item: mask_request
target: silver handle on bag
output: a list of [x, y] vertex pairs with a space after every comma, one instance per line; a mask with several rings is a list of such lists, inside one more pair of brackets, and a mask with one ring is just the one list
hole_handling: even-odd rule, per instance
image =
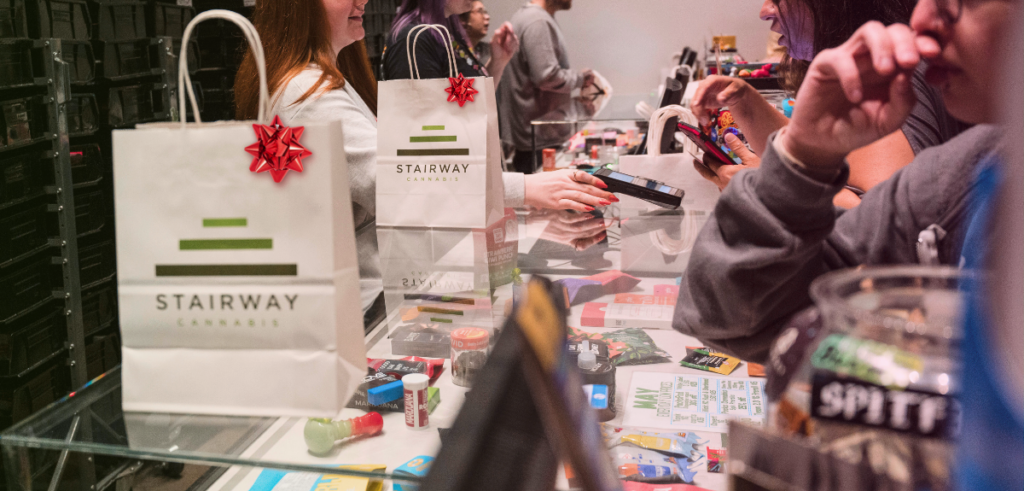
[[267, 81], [265, 56], [259, 34], [249, 20], [237, 13], [226, 10], [210, 10], [198, 14], [187, 26], [183, 34], [178, 66], [179, 104], [179, 111], [182, 127], [186, 127], [186, 106], [185, 97], [187, 93], [196, 123], [202, 123], [198, 107], [187, 66], [187, 51], [189, 39], [196, 25], [202, 21], [214, 18], [224, 19], [232, 22], [241, 28], [250, 47], [253, 51], [257, 68], [260, 88], [257, 120], [261, 123], [266, 123], [270, 100]]
[[[426, 24], [413, 27], [410, 31], [406, 39], [407, 59], [409, 66], [410, 76], [414, 79], [421, 79], [418, 69], [418, 65], [415, 54], [415, 49], [420, 35], [430, 29], [438, 32], [447, 43], [444, 43], [449, 64], [449, 77], [456, 77], [455, 73], [456, 61], [452, 44], [452, 38], [449, 31], [444, 25], [436, 24]], [[410, 47], [410, 38], [413, 38], [412, 42]], [[415, 38], [412, 37], [415, 32]]]
[[[664, 127], [668, 120], [673, 117], [677, 117], [682, 121], [697, 127], [697, 119], [690, 110], [678, 105], [670, 105], [658, 109], [652, 114], [649, 125], [647, 143], [647, 147], [648, 155], [655, 156], [661, 155], [661, 140]], [[693, 145], [693, 143], [688, 141], [683, 145]]]

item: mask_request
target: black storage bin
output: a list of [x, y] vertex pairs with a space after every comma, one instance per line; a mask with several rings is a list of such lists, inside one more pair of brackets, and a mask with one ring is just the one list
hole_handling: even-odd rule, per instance
[[235, 120], [235, 114], [234, 93], [232, 89], [225, 90], [221, 89], [204, 89], [204, 104], [201, 110], [202, 112], [204, 121]]
[[142, 39], [147, 37], [145, 7], [145, 2], [140, 0], [93, 0], [93, 9], [96, 19], [96, 40], [103, 41], [118, 41]]
[[32, 308], [50, 299], [54, 290], [60, 287], [62, 280], [59, 268], [53, 265], [51, 261], [53, 254], [44, 251], [30, 258], [0, 268], [0, 298], [5, 299], [0, 304], [0, 319], [7, 319]]
[[200, 58], [202, 62], [202, 68], [237, 69], [247, 49], [247, 45], [240, 29], [232, 23], [221, 19], [212, 19], [198, 24], [195, 31], [198, 41]]
[[[194, 74], [202, 67], [199, 43], [194, 37], [189, 43], [187, 63], [188, 69], [190, 74]], [[177, 65], [181, 47], [181, 39], [171, 39], [172, 47], [171, 53], [173, 57], [165, 61], [170, 63], [170, 66], [165, 66], [172, 79], [177, 80]]]
[[247, 17], [251, 20], [251, 15], [254, 9], [255, 0], [193, 0], [192, 3], [197, 12], [201, 12], [214, 9], [225, 9], [237, 12]]
[[96, 96], [92, 94], [73, 94], [67, 104], [67, 118], [69, 133], [70, 136], [75, 137], [91, 135], [95, 133], [99, 130], [99, 111]]
[[53, 157], [49, 156], [49, 151], [28, 149], [18, 152], [0, 153], [0, 210], [5, 210], [0, 213], [6, 213], [6, 208], [21, 202], [37, 198], [45, 194], [45, 187], [55, 185]]
[[36, 39], [56, 38], [64, 40], [87, 41], [92, 38], [91, 28], [92, 24], [86, 0], [25, 0], [29, 27], [29, 37]]
[[76, 220], [76, 231], [79, 236], [83, 236], [95, 233], [103, 229], [106, 223], [106, 216], [107, 204], [106, 197], [102, 189], [94, 187], [84, 190], [76, 191], [74, 196]]
[[0, 101], [0, 144], [0, 152], [46, 140], [49, 136], [49, 109], [44, 96], [34, 96], [19, 99]]
[[89, 84], [95, 81], [96, 73], [96, 60], [91, 42], [83, 42], [61, 41], [62, 59], [68, 64], [69, 71], [72, 85], [80, 85]]
[[97, 42], [97, 50], [100, 55], [100, 76], [105, 79], [115, 81], [146, 76], [161, 75], [164, 71], [157, 56], [156, 41], [143, 39], [141, 40], [109, 42]]
[[117, 314], [117, 291], [115, 282], [109, 282], [97, 285], [83, 291], [82, 300], [84, 335], [89, 336], [110, 326]]
[[29, 36], [29, 32], [25, 2], [25, 0], [0, 0], [0, 38], [24, 38]]
[[169, 114], [166, 105], [170, 98], [169, 88], [161, 83], [111, 87], [105, 94], [106, 98], [100, 102], [102, 123], [113, 128], [129, 128], [140, 123], [168, 120]]
[[190, 6], [182, 6], [173, 1], [150, 1], [147, 10], [147, 20], [150, 36], [154, 37], [165, 36], [181, 39], [187, 25], [195, 15], [195, 10]]
[[0, 378], [24, 372], [45, 361], [56, 353], [63, 350], [67, 335], [66, 318], [63, 314], [61, 306], [56, 300], [51, 302], [11, 322], [0, 324]]
[[65, 357], [56, 356], [39, 370], [33, 370], [27, 374], [0, 378], [0, 428], [6, 428], [65, 396], [71, 389]]
[[120, 362], [120, 345], [118, 333], [114, 332], [109, 334], [99, 335], [87, 342], [85, 351], [86, 355], [87, 375], [88, 379], [93, 379], [113, 368]]
[[[33, 41], [26, 40], [0, 39], [0, 89], [5, 89], [26, 86], [31, 86], [35, 84], [34, 68], [32, 62], [32, 51]], [[2, 18], [4, 11], [0, 9], [0, 27], [6, 21]]]
[[48, 211], [48, 204], [40, 200], [12, 209], [18, 211], [6, 210], [0, 216], [0, 265], [7, 264], [21, 257], [35, 252], [39, 252], [49, 247], [48, 242], [49, 238], [57, 234], [55, 215]]
[[70, 161], [72, 173], [72, 182], [76, 188], [97, 183], [102, 179], [104, 163], [102, 153], [99, 144], [95, 143], [86, 143], [84, 144], [72, 144], [70, 147]]
[[[84, 239], [79, 241], [79, 262], [81, 283], [84, 288], [112, 278], [116, 272], [116, 265], [114, 244], [112, 240], [105, 240], [89, 245], [82, 245], [90, 241]], [[98, 235], [91, 236], [88, 238], [98, 237], [103, 238]]]

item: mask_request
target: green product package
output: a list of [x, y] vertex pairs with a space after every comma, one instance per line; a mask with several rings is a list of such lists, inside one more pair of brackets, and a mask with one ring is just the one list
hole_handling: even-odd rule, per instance
[[432, 414], [441, 401], [440, 396], [440, 392], [439, 388], [433, 387], [427, 387], [428, 398], [427, 396], [428, 404], [428, 414]]
[[607, 344], [611, 363], [616, 366], [653, 364], [670, 362], [671, 358], [669, 354], [657, 346], [654, 341], [642, 328], [629, 328], [603, 333], [593, 333], [570, 327], [570, 339], [574, 341], [591, 340], [601, 341]]
[[871, 340], [858, 338], [841, 334], [830, 334], [818, 346], [810, 360], [815, 368], [855, 378], [873, 384], [896, 388], [903, 388], [916, 381], [917, 376], [924, 372], [924, 364], [919, 356], [891, 345]]

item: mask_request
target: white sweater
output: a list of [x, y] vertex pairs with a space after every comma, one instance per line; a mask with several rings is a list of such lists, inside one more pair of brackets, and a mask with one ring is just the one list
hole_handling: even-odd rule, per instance
[[[352, 198], [361, 281], [361, 299], [364, 312], [370, 307], [377, 296], [383, 290], [375, 224], [376, 197], [375, 192], [377, 144], [377, 125], [375, 116], [350, 84], [345, 84], [343, 88], [317, 94], [298, 104], [294, 103], [313, 86], [323, 73], [317, 65], [310, 65], [287, 83], [274, 97], [274, 106], [270, 114], [280, 116], [283, 124], [290, 125], [294, 122], [339, 120], [343, 122], [344, 147], [349, 170], [350, 190]], [[523, 173], [504, 173], [505, 206], [515, 207], [523, 205], [525, 190]]]

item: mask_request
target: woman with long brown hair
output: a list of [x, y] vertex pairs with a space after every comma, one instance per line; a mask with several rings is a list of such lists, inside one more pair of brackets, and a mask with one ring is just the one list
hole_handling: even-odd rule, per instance
[[[342, 120], [344, 128], [343, 135], [353, 205], [360, 271], [362, 306], [366, 313], [382, 291], [375, 225], [376, 129], [376, 85], [362, 39], [365, 35], [362, 18], [367, 0], [273, 0], [258, 2], [253, 15], [253, 21], [263, 43], [266, 58], [268, 83], [274, 107], [272, 111], [287, 125], [292, 121], [313, 120]], [[249, 52], [242, 62], [235, 81], [236, 118], [240, 120], [255, 119], [258, 105], [258, 80], [254, 56]]]

